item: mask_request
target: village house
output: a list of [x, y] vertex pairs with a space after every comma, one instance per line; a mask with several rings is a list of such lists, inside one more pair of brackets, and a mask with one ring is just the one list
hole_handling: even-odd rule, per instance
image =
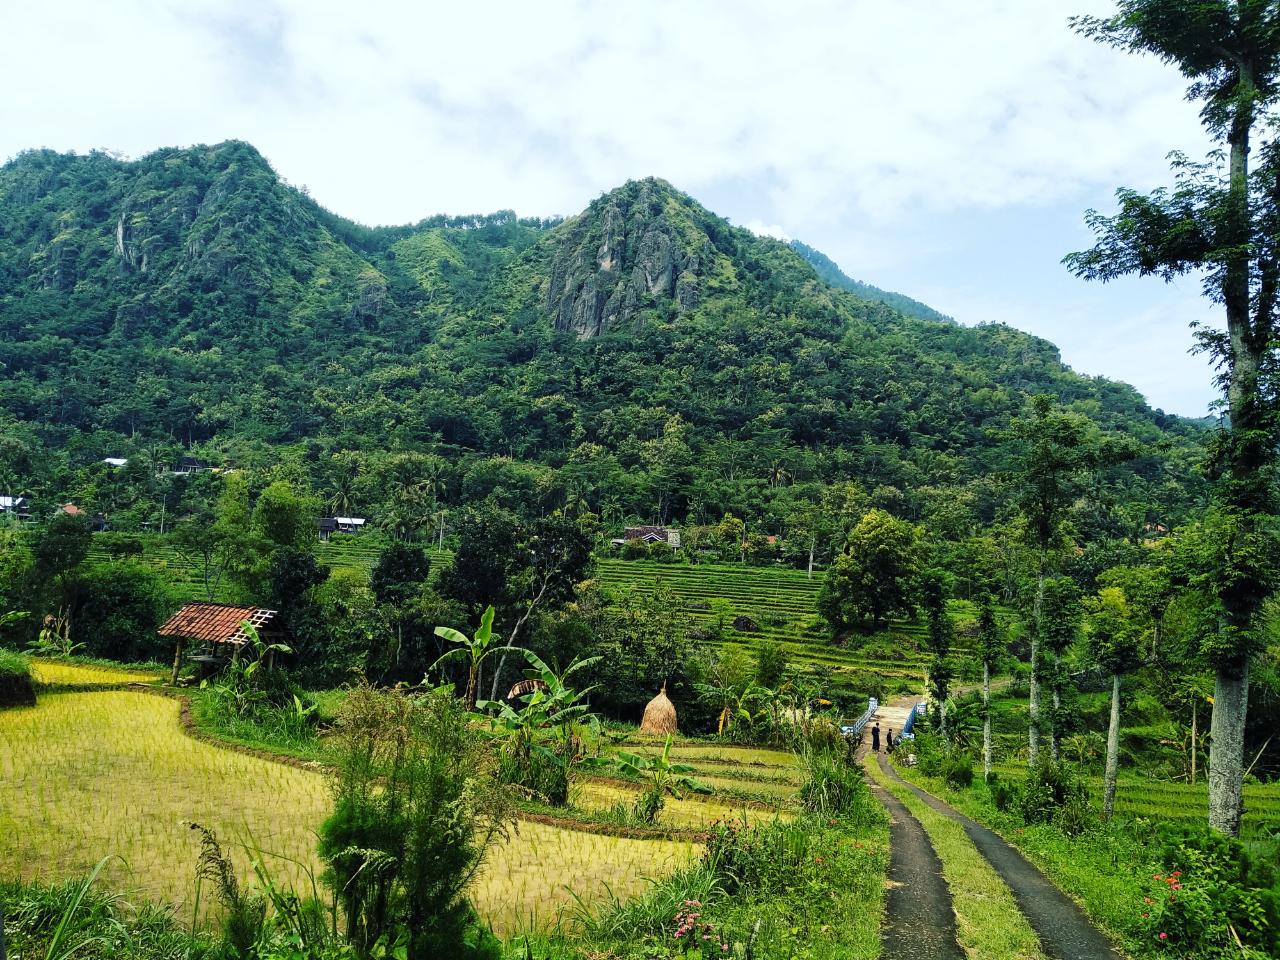
[[666, 543], [674, 551], [679, 550], [681, 545], [680, 531], [676, 529], [650, 525], [626, 528], [622, 538], [615, 538], [611, 541], [614, 546], [620, 547], [631, 541], [636, 540], [649, 544], [660, 542]]

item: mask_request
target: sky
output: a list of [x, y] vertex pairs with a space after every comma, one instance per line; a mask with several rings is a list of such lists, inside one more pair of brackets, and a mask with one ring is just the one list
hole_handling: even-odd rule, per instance
[[1191, 321], [1219, 324], [1220, 310], [1203, 299], [1195, 277], [1170, 286], [1150, 278], [1095, 285], [1074, 279], [1059, 262], [1065, 254], [1090, 246], [1084, 210], [1112, 211], [1119, 185], [1145, 190], [1170, 182], [1166, 155], [1176, 148], [1198, 158], [1211, 149], [1176, 71], [1149, 58], [1127, 56], [1073, 34], [1068, 16], [1112, 13], [1110, 0], [921, 0], [598, 2], [591, 0], [459, 3], [307, 0], [65, 0], [57, 4], [0, 2], [5, 81], [0, 87], [0, 159], [40, 146], [62, 151], [106, 149], [134, 158], [157, 148], [240, 139], [254, 143], [281, 175], [339, 214], [370, 224], [412, 222], [436, 213], [466, 214], [510, 208], [525, 216], [571, 215], [629, 178], [659, 175], [731, 221], [816, 246], [857, 279], [916, 298], [963, 323], [1004, 322], [1052, 340], [1073, 370], [1132, 382], [1157, 408], [1202, 417], [1215, 396], [1206, 359], [1189, 354]]

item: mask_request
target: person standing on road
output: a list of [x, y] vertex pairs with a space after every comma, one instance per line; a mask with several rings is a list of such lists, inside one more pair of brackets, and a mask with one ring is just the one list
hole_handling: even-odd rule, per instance
[[894, 736], [891, 728], [888, 728], [886, 740], [886, 752], [892, 752], [894, 745]]
[[873, 727], [872, 732], [872, 751], [878, 754], [880, 751], [880, 732], [878, 724], [877, 722]]

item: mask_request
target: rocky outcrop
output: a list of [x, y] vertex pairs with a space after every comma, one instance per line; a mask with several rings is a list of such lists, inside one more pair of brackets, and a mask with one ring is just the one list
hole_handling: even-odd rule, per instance
[[668, 200], [675, 194], [670, 186], [659, 180], [651, 179], [629, 185], [597, 201], [564, 232], [552, 266], [546, 302], [557, 332], [571, 332], [583, 339], [598, 336], [629, 320], [635, 312], [661, 298], [673, 298], [678, 312], [694, 309], [700, 301], [701, 271], [709, 261], [711, 245], [691, 224], [676, 224], [668, 212]]

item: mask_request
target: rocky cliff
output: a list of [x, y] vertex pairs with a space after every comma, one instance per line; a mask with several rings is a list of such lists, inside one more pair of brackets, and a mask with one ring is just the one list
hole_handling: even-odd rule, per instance
[[708, 275], [729, 265], [716, 262], [724, 258], [695, 220], [688, 200], [663, 181], [653, 178], [631, 183], [594, 202], [584, 214], [570, 221], [558, 230], [556, 251], [547, 287], [546, 308], [552, 316], [555, 330], [574, 333], [584, 339], [597, 336], [630, 319], [638, 309], [663, 298], [671, 298], [678, 313], [697, 307]]

